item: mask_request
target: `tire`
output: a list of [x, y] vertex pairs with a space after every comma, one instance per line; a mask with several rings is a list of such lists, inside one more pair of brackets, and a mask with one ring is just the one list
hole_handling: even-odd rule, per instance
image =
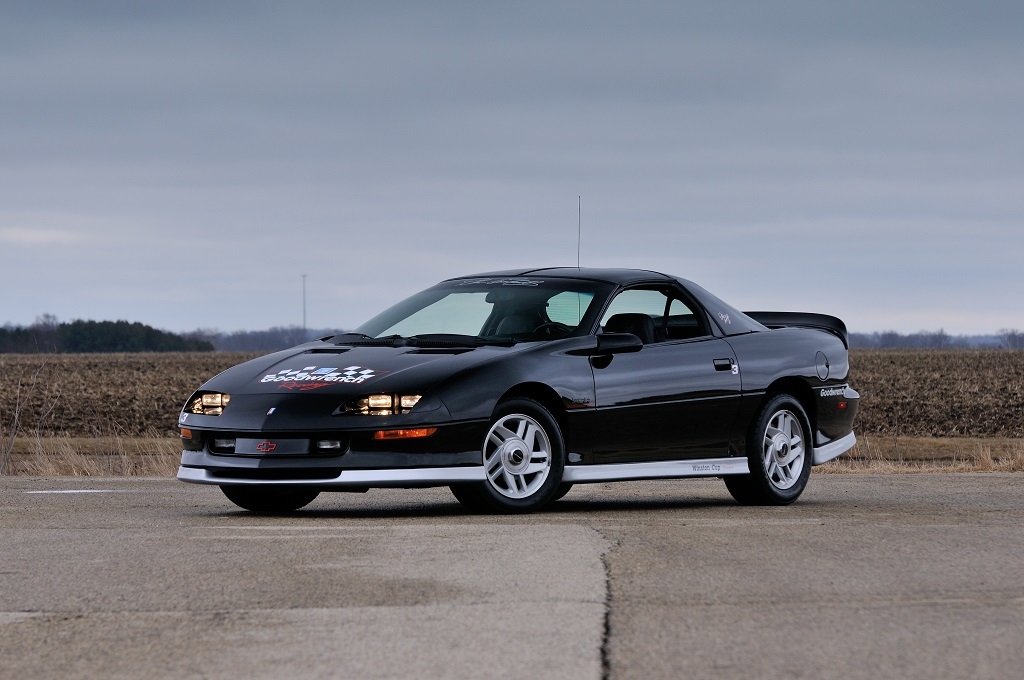
[[747, 447], [749, 474], [723, 477], [727, 488], [736, 501], [745, 505], [786, 505], [795, 501], [805, 489], [811, 471], [813, 452], [808, 418], [800, 403], [790, 395], [780, 394], [770, 399], [761, 409], [748, 434]]
[[561, 483], [558, 487], [554, 495], [551, 500], [556, 501], [562, 498], [572, 489], [573, 485], [572, 483]]
[[524, 513], [536, 511], [555, 499], [560, 487], [564, 466], [564, 444], [560, 428], [550, 413], [541, 404], [529, 399], [512, 399], [498, 405], [483, 444], [481, 454], [487, 480], [479, 483], [454, 485], [450, 488], [458, 501], [469, 509], [478, 512], [507, 513]]
[[274, 485], [221, 485], [221, 490], [230, 501], [242, 508], [253, 512], [270, 514], [292, 512], [309, 504], [320, 494], [319, 490], [296, 486], [291, 487]]

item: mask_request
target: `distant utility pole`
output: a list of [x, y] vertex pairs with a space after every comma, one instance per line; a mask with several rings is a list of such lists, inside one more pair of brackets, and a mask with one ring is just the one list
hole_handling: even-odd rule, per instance
[[307, 326], [306, 313], [306, 282], [307, 274], [301, 274], [302, 282], [302, 309], [303, 329], [304, 337], [306, 330]]

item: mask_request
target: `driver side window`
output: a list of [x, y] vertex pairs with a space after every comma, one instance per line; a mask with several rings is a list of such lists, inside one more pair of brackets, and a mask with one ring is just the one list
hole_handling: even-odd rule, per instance
[[706, 334], [693, 309], [681, 299], [670, 295], [669, 291], [654, 289], [633, 289], [624, 291], [614, 298], [601, 321], [603, 332], [628, 332], [638, 336], [646, 344], [699, 337]]

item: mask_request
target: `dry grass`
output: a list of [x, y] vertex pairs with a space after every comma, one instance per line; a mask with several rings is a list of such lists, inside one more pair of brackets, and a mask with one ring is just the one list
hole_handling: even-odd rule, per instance
[[1007, 438], [978, 439], [958, 438], [895, 438], [861, 437], [854, 449], [837, 459], [817, 468], [815, 472], [839, 474], [868, 472], [879, 473], [927, 472], [932, 473], [979, 472], [1024, 472], [1024, 440]]
[[7, 474], [33, 476], [174, 476], [182, 455], [179, 437], [150, 438], [99, 437], [91, 438], [77, 438], [65, 436], [50, 436], [46, 437], [17, 438]]

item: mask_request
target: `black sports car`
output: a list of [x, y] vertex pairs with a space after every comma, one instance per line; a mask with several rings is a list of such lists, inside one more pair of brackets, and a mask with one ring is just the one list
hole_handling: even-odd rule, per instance
[[860, 395], [848, 386], [847, 328], [835, 317], [806, 313], [740, 312], [689, 281], [651, 271], [553, 268], [504, 271], [450, 279], [404, 300], [349, 333], [328, 337], [243, 363], [211, 379], [189, 398], [178, 419], [184, 447], [178, 478], [187, 482], [219, 485], [230, 501], [255, 512], [283, 512], [303, 507], [323, 491], [364, 491], [372, 487], [449, 487], [460, 502], [476, 511], [531, 512], [564, 495], [573, 484], [654, 478], [721, 477], [736, 501], [749, 504], [789, 504], [803, 492], [812, 468], [849, 450], [855, 442], [852, 426]]

